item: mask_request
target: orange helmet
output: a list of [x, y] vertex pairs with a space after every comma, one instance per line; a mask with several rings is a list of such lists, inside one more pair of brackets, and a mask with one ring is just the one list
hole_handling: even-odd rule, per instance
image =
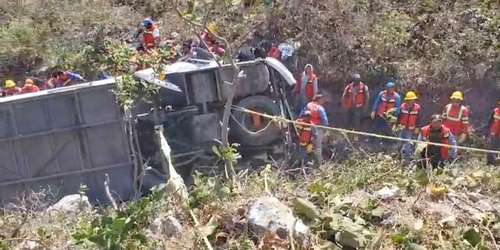
[[28, 84], [34, 85], [34, 81], [32, 79], [28, 78], [25, 80], [25, 85], [30, 85]]

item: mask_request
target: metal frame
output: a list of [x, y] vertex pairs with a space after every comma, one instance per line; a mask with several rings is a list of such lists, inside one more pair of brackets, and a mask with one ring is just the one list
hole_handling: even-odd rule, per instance
[[[132, 193], [134, 184], [123, 179], [124, 175], [131, 177], [133, 165], [127, 138], [127, 134], [123, 125], [123, 115], [112, 95], [103, 94], [93, 95], [88, 95], [82, 98], [82, 94], [92, 91], [109, 91], [114, 87], [115, 79], [108, 79], [101, 81], [93, 82], [51, 90], [9, 97], [0, 99], [0, 105], [10, 105], [3, 111], [8, 112], [10, 118], [6, 125], [11, 133], [0, 139], [0, 143], [12, 144], [12, 161], [15, 165], [12, 172], [12, 178], [7, 177], [5, 181], [0, 181], [0, 187], [3, 191], [0, 197], [0, 203], [14, 200], [16, 193], [35, 187], [38, 183], [42, 186], [49, 185], [61, 186], [65, 192], [77, 193], [72, 182], [64, 183], [65, 177], [76, 176], [86, 183], [97, 184], [106, 171], [114, 171], [110, 173], [111, 181], [118, 189], [117, 195], [127, 200]], [[20, 133], [23, 129], [19, 127], [18, 112], [22, 112], [22, 108], [18, 110], [15, 106], [27, 104], [28, 109], [31, 102], [39, 102], [43, 105], [40, 112], [45, 113], [32, 119], [45, 119], [47, 127], [43, 131]], [[99, 112], [99, 108], [93, 105], [82, 107], [83, 102], [90, 102], [96, 99], [100, 102], [113, 103], [113, 107], [106, 107], [107, 111], [113, 109], [115, 113], [109, 116], [105, 116], [105, 120], [99, 121], [93, 119], [88, 124], [84, 117], [92, 116], [92, 112]], [[54, 99], [53, 106], [48, 107], [48, 102], [52, 102], [51, 98], [57, 98], [63, 96], [69, 96], [73, 106], [69, 112], [74, 112], [74, 124], [63, 119], [61, 124], [56, 123], [57, 113], [65, 103], [66, 99]], [[105, 147], [98, 140], [99, 133], [103, 133], [111, 138], [113, 147], [109, 149], [112, 154], [108, 156], [99, 155], [100, 166], [94, 160], [100, 147]], [[43, 144], [39, 144], [48, 150], [40, 153], [50, 155], [37, 156], [35, 151], [27, 155], [22, 153], [26, 146], [36, 149], [37, 138], [43, 138]], [[93, 186], [93, 191], [96, 197], [88, 197], [95, 202], [104, 192], [101, 188]], [[65, 168], [65, 163], [60, 160], [78, 155], [78, 157]], [[31, 121], [23, 118], [21, 122], [40, 122], [36, 120]], [[119, 131], [113, 128], [115, 126], [120, 127]], [[116, 172], [115, 170], [120, 168], [124, 170]], [[65, 113], [70, 118], [72, 113]], [[62, 150], [68, 154], [61, 155]], [[99, 147], [89, 144], [100, 144]], [[30, 162], [28, 157], [34, 157]], [[30, 166], [31, 162], [36, 164]], [[70, 149], [65, 150], [70, 145]], [[37, 172], [42, 176], [37, 176]], [[62, 125], [66, 127], [57, 127]]]

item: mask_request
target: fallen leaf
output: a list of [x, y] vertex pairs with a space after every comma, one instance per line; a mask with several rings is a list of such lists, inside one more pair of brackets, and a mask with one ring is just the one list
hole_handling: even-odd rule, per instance
[[479, 234], [474, 228], [470, 228], [464, 233], [463, 238], [468, 241], [467, 242], [473, 246], [475, 246], [479, 244], [481, 242], [481, 238]]

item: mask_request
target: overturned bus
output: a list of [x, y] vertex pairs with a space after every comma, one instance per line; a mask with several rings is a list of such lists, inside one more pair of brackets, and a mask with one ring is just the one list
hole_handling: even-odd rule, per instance
[[[136, 79], [143, 84], [156, 84], [160, 88], [153, 102], [138, 102], [132, 112], [132, 120], [126, 119], [123, 111], [117, 103], [113, 91], [116, 79], [108, 79], [0, 99], [0, 193], [0, 202], [4, 203], [14, 201], [32, 191], [36, 192], [43, 190], [57, 197], [78, 192], [84, 184], [88, 196], [94, 203], [106, 202], [105, 189], [105, 174], [109, 175], [109, 188], [116, 200], [127, 200], [141, 192], [145, 188], [163, 181], [166, 174], [162, 171], [157, 144], [154, 137], [154, 128], [160, 124], [172, 149], [175, 168], [184, 176], [189, 176], [195, 167], [201, 170], [210, 170], [214, 158], [211, 147], [220, 136], [220, 124], [225, 102], [230, 90], [226, 83], [232, 81], [233, 70], [230, 65], [219, 66], [211, 62], [200, 60], [175, 63], [165, 67], [165, 80], [157, 79], [151, 69], [135, 72]], [[272, 58], [237, 63], [246, 76], [235, 88], [234, 105], [275, 115], [291, 116], [291, 111], [287, 101], [287, 94], [295, 83], [293, 76], [280, 62]], [[269, 146], [281, 144], [286, 129], [257, 117], [234, 111], [230, 124], [230, 140], [250, 149], [261, 150]], [[132, 129], [126, 124], [132, 124]]]

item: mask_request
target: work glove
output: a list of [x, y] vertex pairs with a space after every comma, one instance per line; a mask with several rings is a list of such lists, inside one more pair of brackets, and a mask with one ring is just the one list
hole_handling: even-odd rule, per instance
[[308, 144], [306, 147], [306, 151], [308, 154], [313, 152], [313, 144]]
[[419, 135], [420, 131], [420, 128], [415, 128], [414, 130], [414, 134], [417, 135]]
[[419, 144], [418, 142], [415, 148], [415, 155], [419, 156], [423, 150], [425, 150], [427, 148], [428, 144], [424, 142], [420, 142]]

